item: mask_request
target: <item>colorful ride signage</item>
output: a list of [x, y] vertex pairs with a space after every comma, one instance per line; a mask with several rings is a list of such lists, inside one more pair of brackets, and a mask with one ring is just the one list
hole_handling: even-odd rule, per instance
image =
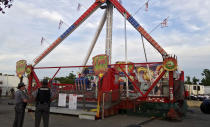
[[104, 55], [98, 55], [94, 57], [93, 58], [93, 69], [95, 73], [95, 75], [100, 75], [98, 76], [102, 77], [104, 73], [108, 70], [108, 56], [103, 54]]
[[32, 70], [32, 66], [30, 65], [31, 66], [27, 66], [25, 71], [27, 75], [31, 74]]
[[163, 63], [163, 66], [165, 70], [170, 71], [175, 71], [177, 68], [177, 60], [175, 58], [169, 57], [170, 58], [166, 58]]
[[107, 0], [97, 0], [98, 3], [99, 1], [103, 3], [107, 2], [105, 1]]
[[[122, 72], [125, 71], [126, 73], [126, 64], [125, 66], [126, 62], [122, 61], [119, 61], [115, 63], [120, 65], [115, 65], [115, 70], [116, 68], [117, 72]], [[128, 62], [128, 66], [127, 64], [128, 68], [128, 72], [131, 73], [132, 73], [134, 69], [134, 64], [133, 66], [132, 62]], [[121, 65], [122, 69], [120, 67]], [[123, 68], [123, 71], [122, 70]]]
[[16, 62], [16, 73], [19, 78], [20, 78], [24, 75], [26, 68], [27, 64], [26, 60], [20, 60]]

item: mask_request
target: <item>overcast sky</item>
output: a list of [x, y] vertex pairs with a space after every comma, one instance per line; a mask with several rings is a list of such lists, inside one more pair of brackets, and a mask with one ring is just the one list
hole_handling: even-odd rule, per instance
[[[201, 78], [202, 69], [210, 69], [210, 0], [150, 0], [149, 5], [149, 9], [146, 13], [144, 6], [136, 15], [135, 13], [139, 8], [143, 6], [146, 0], [121, 0], [125, 8], [133, 15], [135, 14], [134, 18], [149, 32], [164, 19], [169, 16], [168, 23], [168, 27], [156, 29], [151, 35], [166, 51], [169, 54], [174, 54], [178, 56], [178, 60], [179, 68], [185, 71], [185, 76], [195, 76]], [[6, 14], [0, 14], [0, 72], [4, 73], [15, 74], [15, 69], [16, 61], [23, 59], [27, 60], [28, 63], [33, 63], [33, 60], [38, 56], [71, 25], [95, 0], [15, 0], [11, 9], [6, 9]], [[52, 66], [81, 65], [86, 55], [92, 39], [103, 14], [104, 10], [99, 9], [92, 15], [77, 29], [44, 59], [36, 66]], [[113, 37], [113, 56], [112, 63], [124, 60], [124, 19], [114, 8]], [[145, 62], [145, 60], [140, 35], [128, 22], [128, 57], [129, 61], [138, 62]], [[146, 41], [146, 50], [149, 62], [162, 61], [161, 55]], [[91, 57], [105, 52], [105, 28], [102, 32]], [[58, 31], [58, 25], [61, 18], [65, 23]], [[41, 46], [41, 38], [43, 37], [47, 40]], [[78, 2], [82, 5], [80, 11], [77, 11]], [[91, 64], [92, 60], [91, 58], [88, 63]]]

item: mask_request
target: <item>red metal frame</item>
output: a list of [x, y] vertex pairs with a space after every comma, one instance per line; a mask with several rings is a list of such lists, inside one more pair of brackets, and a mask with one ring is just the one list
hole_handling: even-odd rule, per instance
[[174, 89], [173, 85], [174, 85], [173, 75], [173, 71], [170, 71], [169, 74], [169, 92], [170, 102], [173, 102], [174, 100]]
[[151, 91], [154, 87], [156, 84], [157, 86], [157, 84], [162, 77], [163, 77], [166, 72], [165, 69], [155, 80], [148, 90], [144, 95], [145, 98]]
[[[40, 87], [41, 87], [41, 84], [35, 72], [34, 71], [33, 69], [32, 72], [33, 78], [34, 78], [37, 85], [35, 88], [35, 90]], [[32, 85], [32, 84], [31, 83], [31, 85]]]
[[[32, 69], [47, 69], [60, 68], [74, 68], [87, 67], [91, 67], [94, 65], [87, 65], [85, 66], [64, 66], [50, 67], [35, 67]], [[136, 66], [137, 65], [146, 65], [149, 64], [147, 65], [154, 64], [162, 64], [162, 62], [149, 62], [145, 63], [135, 63]], [[129, 63], [127, 64], [110, 64], [107, 66], [113, 66], [118, 65], [116, 66], [121, 65], [133, 65], [134, 63]]]
[[58, 68], [58, 69], [54, 75], [50, 80], [48, 84], [49, 89], [51, 87], [50, 84], [51, 82], [55, 77], [60, 70], [62, 68]]
[[[141, 64], [139, 65], [155, 64], [159, 64], [163, 62], [150, 62], [148, 63], [137, 63], [121, 64], [115, 64], [107, 65], [111, 67], [114, 66], [119, 66], [122, 71], [128, 78], [131, 82], [135, 88], [142, 96], [142, 97], [146, 97], [158, 82], [163, 76], [165, 73], [165, 71], [162, 72], [153, 83], [152, 85], [146, 93], [144, 95], [143, 93], [137, 86], [135, 82], [131, 80], [127, 73], [125, 71], [122, 67], [122, 66], [127, 65], [131, 65], [135, 64], [136, 65]], [[33, 68], [32, 66], [32, 72], [30, 76], [29, 77], [29, 82], [30, 80], [29, 84], [33, 83], [31, 82], [33, 78], [32, 78], [33, 76], [37, 84], [38, 85], [34, 88], [35, 90], [41, 86], [41, 84], [35, 72], [34, 73], [34, 69], [51, 69], [58, 68], [58, 69], [50, 80], [51, 81], [53, 80], [60, 70], [62, 68], [70, 68], [85, 67], [92, 67], [92, 65], [87, 65], [89, 66], [66, 66], [50, 67], [35, 67]], [[60, 84], [60, 86], [66, 86], [71, 85], [73, 84]], [[30, 92], [31, 86], [31, 85], [29, 85], [28, 89]], [[57, 83], [56, 85], [58, 85]]]
[[121, 66], [120, 64], [119, 66], [121, 70], [126, 76], [127, 78], [128, 76], [129, 82], [130, 80], [132, 84], [135, 88], [136, 90], [137, 88], [138, 92], [143, 96], [138, 98], [143, 98], [144, 101], [145, 99], [151, 91], [157, 84], [162, 77], [163, 77], [166, 72], [165, 70], [162, 72], [161, 73], [155, 80], [145, 94], [143, 94], [141, 90], [137, 87], [136, 83], [131, 80], [131, 79]]
[[[28, 89], [27, 89], [29, 93], [30, 96], [31, 94], [32, 85], [33, 75], [30, 73], [28, 77], [28, 82], [29, 86], [28, 84]], [[30, 64], [28, 67], [32, 72], [33, 68]]]
[[[153, 96], [148, 96], [148, 95], [151, 91], [157, 84], [162, 77], [163, 77], [166, 72], [165, 70], [159, 74], [159, 76], [155, 79], [150, 87], [146, 93], [143, 93], [138, 87], [134, 81], [132, 80], [131, 79], [122, 67], [122, 65], [130, 65], [128, 64], [112, 64], [107, 66], [111, 67], [118, 66], [119, 66], [121, 70], [128, 78], [131, 82], [134, 87], [142, 96], [141, 96], [135, 100], [138, 102], [143, 101], [152, 102], [169, 103], [169, 102], [173, 103], [174, 99], [173, 98], [173, 72], [169, 72], [169, 89], [170, 95], [169, 97]], [[28, 86], [29, 93], [31, 93], [32, 87], [32, 79], [34, 78], [36, 82], [37, 86], [32, 90], [35, 90], [41, 86], [41, 84], [34, 70], [35, 69], [51, 69], [58, 68], [58, 69], [50, 80], [51, 81], [53, 80], [60, 70], [62, 68], [67, 68], [84, 67], [93, 67], [90, 65], [88, 66], [68, 66], [50, 67], [37, 67], [33, 68], [32, 66], [32, 72], [30, 76], [29, 74], [29, 88]], [[63, 86], [65, 87], [58, 89], [61, 90], [75, 90], [75, 84], [59, 84], [53, 83], [53, 85], [59, 86]], [[151, 62], [149, 63], [130, 63], [133, 64], [138, 64], [142, 65], [153, 64], [159, 64], [163, 62]], [[183, 76], [179, 78], [182, 79], [183, 79]], [[101, 93], [97, 94], [100, 95], [100, 94]], [[100, 99], [100, 98], [101, 97], [97, 98]], [[170, 99], [171, 98], [173, 99]]]
[[[167, 70], [162, 71], [158, 76], [153, 82], [152, 84], [146, 92], [147, 93], [143, 93], [136, 84], [129, 76], [128, 73], [126, 73], [122, 66], [126, 65], [130, 65], [128, 64], [111, 64], [113, 65], [108, 65], [108, 67], [114, 69], [115, 66], [119, 66], [121, 70], [131, 82], [134, 87], [142, 96], [140, 96], [137, 98], [133, 100], [130, 98], [126, 98], [125, 100], [121, 100], [119, 103], [104, 111], [103, 111], [106, 115], [104, 116], [106, 116], [110, 115], [109, 111], [117, 113], [119, 110], [120, 109], [135, 109], [136, 105], [141, 104], [142, 102], [161, 103], [174, 103], [173, 90], [174, 81], [173, 76], [173, 71], [169, 72], [169, 96], [165, 97], [166, 96], [149, 96], [149, 94], [151, 91], [157, 84], [160, 80], [165, 75], [166, 71]], [[35, 69], [52, 69], [57, 68], [57, 70], [50, 80], [51, 81], [52, 81], [62, 68], [66, 68], [85, 67], [93, 67], [91, 66], [61, 66], [59, 67], [39, 67], [33, 68], [32, 66], [32, 72], [30, 76], [29, 74], [29, 85], [28, 90], [29, 88], [29, 93], [31, 93], [31, 87], [33, 77], [38, 85], [32, 90], [36, 90], [39, 86], [40, 88], [41, 84], [34, 70]], [[56, 90], [63, 90], [67, 91], [72, 90], [76, 92], [75, 85], [76, 84], [59, 84], [53, 83], [53, 85], [58, 86], [64, 86], [63, 88], [59, 88]], [[99, 107], [101, 103], [101, 98], [103, 94], [104, 91], [100, 89], [98, 91], [98, 97], [96, 98], [85, 98], [85, 101], [92, 102], [97, 102]], [[136, 64], [144, 65], [151, 64], [159, 64], [163, 62], [152, 62], [150, 63], [130, 63], [131, 65]], [[99, 118], [102, 112], [98, 106], [97, 115], [96, 117]], [[58, 98], [58, 94], [56, 91], [56, 93], [52, 99], [53, 100]], [[183, 80], [183, 71], [181, 74], [180, 80]], [[84, 102], [84, 98], [79, 97], [78, 100], [83, 100]], [[107, 77], [109, 78], [107, 79], [112, 80], [114, 79], [108, 79], [110, 78], [115, 76], [112, 76], [114, 75]], [[99, 80], [99, 87], [101, 82]], [[116, 74], [116, 72], [114, 71], [113, 72]]]
[[137, 89], [139, 93], [143, 96], [144, 96], [144, 95], [140, 89], [139, 89], [135, 83], [135, 81], [134, 83], [131, 79], [121, 66], [120, 64], [119, 66], [121, 70], [127, 77], [132, 83], [135, 88], [136, 89]]

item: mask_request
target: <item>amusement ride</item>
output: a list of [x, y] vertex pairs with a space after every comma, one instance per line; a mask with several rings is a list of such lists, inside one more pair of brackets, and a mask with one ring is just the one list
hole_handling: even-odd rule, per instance
[[[25, 60], [21, 60], [17, 62], [17, 75], [21, 78], [25, 72], [28, 78], [28, 93], [31, 94], [42, 85], [40, 80], [34, 70], [47, 69], [58, 69], [49, 81], [49, 87], [53, 88], [54, 90], [52, 101], [53, 106], [57, 108], [56, 113], [63, 113], [70, 112], [70, 109], [63, 107], [59, 107], [58, 103], [59, 99], [59, 94], [64, 93], [76, 96], [77, 100], [77, 106], [76, 107], [77, 115], [84, 115], [90, 114], [96, 118], [102, 118], [119, 113], [121, 111], [125, 111], [135, 113], [149, 113], [154, 114], [154, 112], [168, 118], [174, 119], [183, 116], [186, 110], [185, 107], [184, 73], [185, 72], [178, 70], [177, 56], [168, 54], [150, 35], [135, 19], [121, 4], [118, 0], [96, 0], [66, 31], [61, 35], [40, 55], [35, 59], [33, 64], [29, 64], [27, 65]], [[81, 66], [68, 66], [46, 67], [37, 67], [38, 64], [64, 40], [84, 22], [93, 13], [98, 9], [103, 9], [105, 10], [87, 54]], [[147, 62], [147, 58], [145, 53], [146, 63], [134, 63], [127, 60], [127, 55], [125, 55], [125, 61], [118, 61], [114, 64], [111, 64], [112, 54], [112, 39], [113, 17], [113, 9], [115, 9], [121, 13], [125, 20], [125, 44], [127, 44], [126, 29], [126, 21], [128, 21], [136, 30], [140, 35], [139, 37], [142, 38], [142, 43], [145, 38], [161, 55], [163, 62]], [[74, 84], [62, 84], [54, 81], [54, 79], [61, 69], [65, 69], [66, 68], [80, 68], [80, 73], [76, 78]], [[86, 65], [94, 48], [96, 43], [105, 23], [106, 23], [106, 36], [105, 53], [100, 54], [92, 58], [92, 65]], [[70, 103], [71, 100], [68, 96], [66, 101]], [[124, 52], [127, 52], [126, 47]]]

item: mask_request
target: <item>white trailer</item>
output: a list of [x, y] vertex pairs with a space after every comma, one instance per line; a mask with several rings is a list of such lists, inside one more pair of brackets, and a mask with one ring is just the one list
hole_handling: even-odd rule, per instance
[[[17, 76], [13, 75], [4, 74], [3, 76], [1, 73], [0, 78], [0, 85], [1, 93], [0, 93], [2, 96], [6, 96], [9, 92], [11, 88], [14, 88], [16, 90], [17, 87], [19, 82], [20, 82], [20, 80]], [[24, 77], [23, 81], [25, 84], [27, 88], [28, 82], [28, 81], [26, 77]]]
[[204, 95], [205, 93], [204, 86], [203, 85], [191, 84], [185, 84], [185, 88], [187, 92], [188, 90], [189, 94], [190, 95]]
[[207, 95], [205, 95], [205, 87], [203, 85], [191, 84], [185, 84], [185, 89], [188, 93], [189, 95], [189, 99], [198, 100], [203, 100], [209, 98], [209, 96]]

